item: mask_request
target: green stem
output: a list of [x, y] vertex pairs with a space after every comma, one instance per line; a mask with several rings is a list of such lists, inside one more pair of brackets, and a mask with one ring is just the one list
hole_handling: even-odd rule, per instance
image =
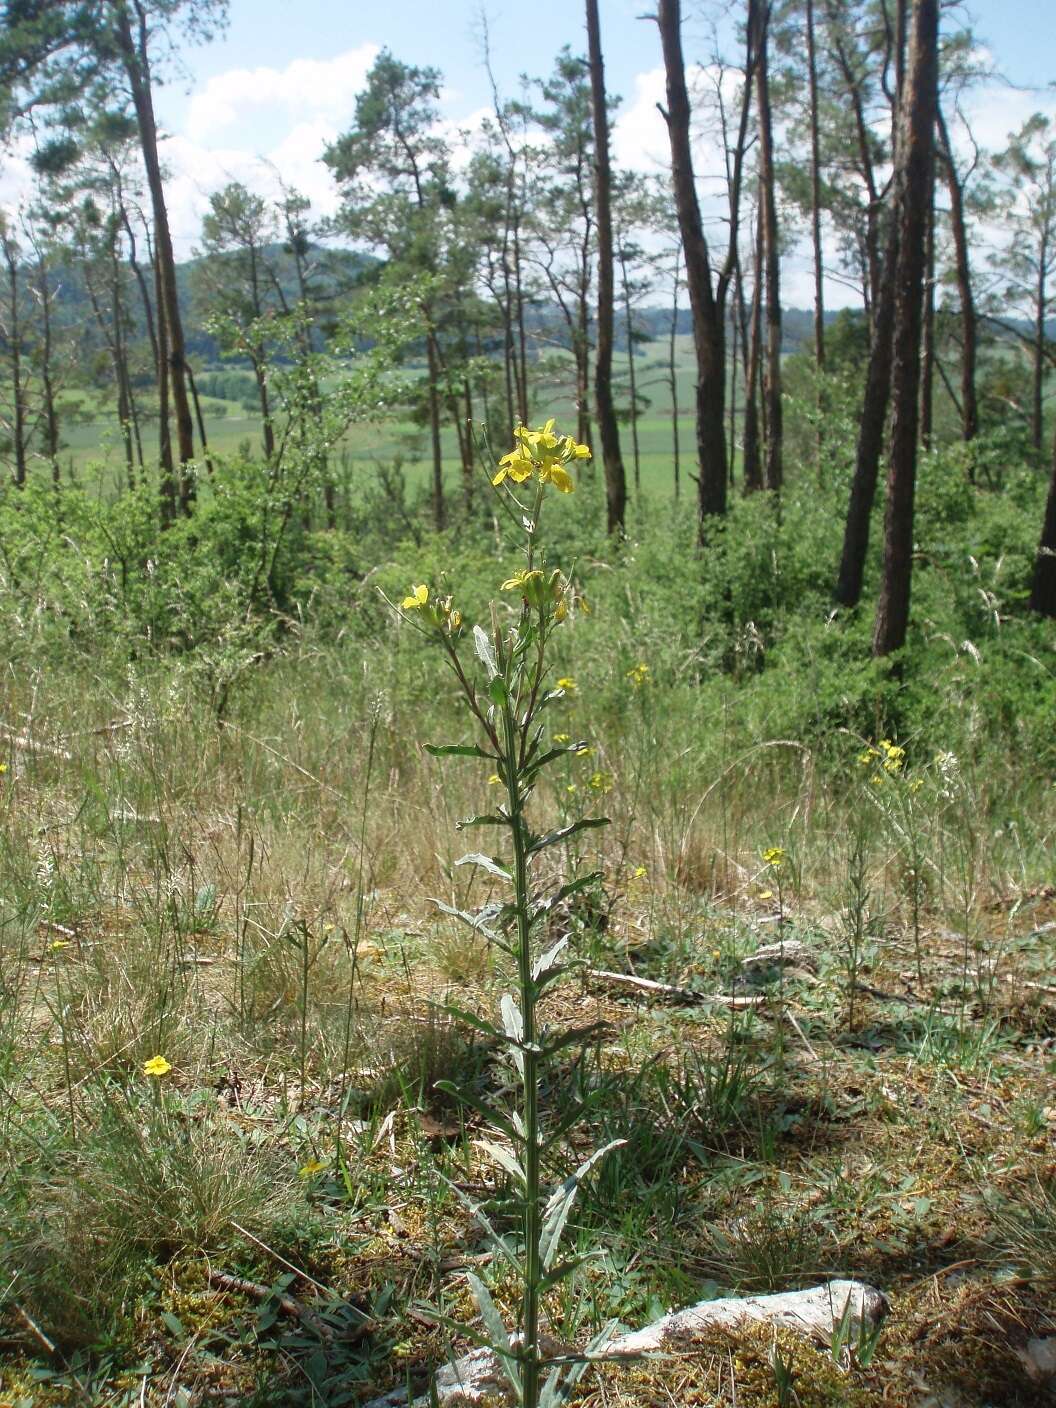
[[534, 1408], [538, 1400], [540, 1363], [538, 1352], [541, 1208], [538, 1090], [538, 1056], [536, 1045], [535, 985], [532, 975], [531, 930], [526, 833], [516, 762], [518, 754], [517, 725], [508, 694], [503, 710], [506, 775], [514, 853], [514, 897], [517, 920], [517, 954], [520, 1004], [523, 1024], [522, 1081], [525, 1149], [524, 1262], [524, 1291], [522, 1303], [522, 1408]]

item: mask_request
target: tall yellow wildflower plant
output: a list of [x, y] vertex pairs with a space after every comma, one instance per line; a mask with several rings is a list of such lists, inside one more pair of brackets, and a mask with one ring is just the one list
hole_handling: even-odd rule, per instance
[[602, 1335], [581, 1355], [548, 1360], [540, 1340], [540, 1298], [574, 1271], [579, 1259], [558, 1260], [562, 1233], [582, 1179], [615, 1144], [597, 1150], [554, 1188], [547, 1186], [543, 1158], [566, 1131], [549, 1129], [539, 1098], [542, 1070], [557, 1051], [593, 1035], [593, 1029], [550, 1034], [538, 1019], [539, 998], [565, 971], [566, 937], [540, 952], [535, 939], [547, 914], [599, 878], [598, 872], [571, 878], [547, 891], [532, 882], [538, 858], [582, 830], [606, 825], [607, 817], [583, 817], [545, 833], [532, 828], [528, 808], [540, 775], [551, 764], [588, 746], [582, 740], [544, 741], [544, 714], [574, 688], [570, 679], [551, 679], [550, 653], [553, 636], [567, 622], [575, 597], [571, 581], [559, 568], [548, 566], [540, 546], [540, 522], [548, 492], [572, 493], [576, 465], [590, 457], [590, 448], [556, 432], [554, 419], [535, 429], [516, 427], [514, 448], [501, 458], [491, 481], [524, 538], [524, 565], [499, 585], [500, 600], [520, 599], [509, 624], [500, 626], [498, 604], [493, 602], [490, 627], [468, 626], [451, 596], [437, 596], [427, 583], [414, 585], [400, 605], [403, 616], [436, 643], [453, 672], [480, 742], [426, 746], [433, 755], [479, 759], [502, 799], [492, 811], [461, 821], [460, 828], [484, 828], [503, 837], [502, 855], [471, 851], [457, 863], [481, 867], [507, 887], [507, 900], [487, 917], [439, 905], [508, 953], [516, 966], [517, 992], [501, 997], [498, 1025], [450, 1004], [445, 1010], [495, 1039], [511, 1065], [517, 1095], [512, 1107], [500, 1108], [443, 1082], [437, 1083], [485, 1116], [490, 1129], [482, 1151], [515, 1182], [520, 1210], [520, 1238], [499, 1233], [480, 1206], [471, 1204], [500, 1263], [513, 1270], [520, 1288], [519, 1326], [511, 1334], [480, 1277], [468, 1275], [487, 1331], [484, 1341], [502, 1358], [521, 1408], [557, 1408], [605, 1340]]

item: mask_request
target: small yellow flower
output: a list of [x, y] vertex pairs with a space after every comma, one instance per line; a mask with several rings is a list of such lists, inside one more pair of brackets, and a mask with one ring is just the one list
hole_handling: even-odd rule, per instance
[[758, 899], [762, 901], [766, 901], [773, 898], [773, 891], [769, 889], [763, 889], [758, 894]]
[[712, 952], [712, 957], [717, 960], [721, 958], [721, 949], [713, 949]]
[[527, 571], [523, 568], [501, 584], [501, 591], [521, 589], [523, 593], [525, 589], [543, 581], [543, 573], [538, 570]]
[[556, 682], [556, 687], [562, 690], [568, 695], [572, 695], [576, 693], [577, 689], [576, 681], [570, 677], [561, 677]]
[[571, 740], [571, 736], [567, 733], [558, 733], [553, 735], [553, 742], [558, 745], [563, 745], [568, 744]]
[[492, 773], [487, 780], [488, 785], [497, 785], [501, 784], [501, 777], [496, 773]]
[[327, 1164], [312, 1156], [298, 1171], [298, 1176], [303, 1179], [307, 1179], [312, 1177], [325, 1170]]
[[0, 775], [5, 774], [8, 770], [8, 763], [0, 763]]
[[627, 678], [631, 681], [633, 688], [639, 688], [647, 683], [650, 673], [648, 665], [643, 662], [640, 662], [627, 672]]
[[424, 583], [413, 588], [412, 593], [405, 597], [401, 603], [403, 610], [414, 610], [424, 608], [429, 602], [429, 587]]
[[566, 788], [566, 792], [570, 794], [574, 794], [577, 790], [577, 785], [574, 783], [569, 783]]
[[590, 777], [588, 785], [594, 792], [606, 793], [612, 790], [613, 784], [613, 777], [611, 773], [601, 771], [597, 771]]
[[142, 1069], [144, 1074], [150, 1077], [159, 1078], [163, 1077], [172, 1069], [171, 1064], [159, 1053], [145, 1062]]
[[881, 773], [875, 773], [870, 778], [870, 783], [873, 785], [881, 785], [884, 781], [884, 775]]
[[786, 858], [786, 850], [782, 847], [777, 846], [764, 849], [761, 854], [764, 862], [776, 870], [782, 866]]
[[647, 877], [647, 871], [646, 867], [640, 865], [634, 869], [632, 878], [637, 879], [642, 879]]
[[919, 777], [912, 780], [909, 785], [909, 789], [911, 793], [916, 793], [924, 786], [924, 778]]
[[49, 946], [49, 950], [52, 952], [58, 952], [70, 946], [70, 941], [66, 940], [54, 940]]
[[594, 749], [587, 745], [583, 745], [575, 750], [577, 757], [587, 757], [593, 755]]

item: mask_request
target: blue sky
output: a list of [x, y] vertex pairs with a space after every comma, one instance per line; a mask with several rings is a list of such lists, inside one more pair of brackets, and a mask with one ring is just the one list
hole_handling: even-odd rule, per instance
[[[210, 45], [185, 49], [156, 102], [166, 138], [164, 146], [171, 223], [180, 258], [194, 251], [209, 194], [235, 178], [263, 192], [277, 193], [280, 179], [310, 197], [318, 214], [334, 213], [338, 196], [320, 159], [326, 144], [351, 125], [357, 93], [379, 49], [386, 46], [403, 61], [440, 68], [444, 82], [441, 110], [450, 137], [472, 127], [490, 107], [491, 98], [481, 59], [478, 0], [230, 0], [228, 32]], [[979, 40], [1012, 85], [995, 82], [973, 96], [971, 118], [977, 141], [992, 151], [1004, 146], [1008, 133], [1039, 107], [1056, 117], [1056, 0], [972, 0], [957, 11], [971, 14]], [[666, 132], [655, 105], [664, 94], [660, 47], [655, 25], [639, 18], [656, 0], [600, 0], [608, 88], [622, 99], [613, 136], [615, 160], [623, 166], [661, 173], [669, 160]], [[487, 0], [494, 69], [504, 96], [516, 94], [521, 73], [543, 76], [563, 43], [582, 53], [585, 43], [582, 0]], [[713, 0], [684, 0], [686, 62], [706, 64], [714, 50], [708, 16], [727, 8]], [[0, 168], [0, 203], [18, 202], [29, 185], [28, 168], [16, 150]], [[806, 305], [810, 300], [808, 261], [795, 249], [786, 261], [786, 301]], [[710, 169], [720, 167], [714, 144], [703, 134], [697, 145], [698, 174], [707, 200]], [[828, 294], [833, 307], [856, 297], [835, 279]], [[732, 24], [725, 21], [723, 48], [735, 63], [738, 56]]]
[[[234, 178], [261, 189], [275, 188], [278, 176], [310, 197], [321, 215], [335, 210], [336, 193], [320, 157], [325, 145], [350, 125], [357, 91], [378, 51], [385, 46], [406, 62], [440, 68], [445, 82], [441, 109], [450, 134], [473, 125], [491, 104], [481, 53], [478, 0], [230, 0], [230, 25], [223, 37], [206, 47], [188, 49], [157, 103], [169, 137], [165, 146], [174, 234], [181, 255], [193, 250], [208, 193]], [[1052, 17], [1054, 0], [973, 0], [956, 11], [957, 22], [970, 14], [979, 40], [1010, 83], [994, 83], [972, 97], [972, 126], [979, 143], [994, 151], [1036, 107], [1056, 113], [1056, 29]], [[623, 98], [613, 138], [616, 162], [645, 170], [662, 171], [668, 159], [666, 132], [655, 106], [664, 93], [660, 48], [655, 24], [638, 18], [654, 0], [600, 0], [609, 90]], [[543, 75], [564, 43], [581, 52], [585, 43], [582, 0], [487, 0], [494, 69], [504, 96], [517, 92], [520, 74]], [[686, 62], [708, 63], [714, 44], [709, 18], [727, 8], [714, 0], [684, 0]], [[807, 261], [792, 253], [786, 283], [789, 302], [809, 300]], [[698, 171], [706, 191], [709, 159], [716, 158], [704, 136], [698, 145]], [[733, 25], [727, 19], [720, 31], [725, 52], [736, 62], [738, 55]], [[835, 305], [855, 296], [834, 280], [830, 296]]]
[[[205, 49], [188, 53], [188, 63], [199, 82], [233, 67], [276, 66], [293, 57], [324, 59], [368, 41], [390, 48], [407, 62], [439, 66], [449, 84], [473, 100], [484, 93], [475, 22], [480, 0], [352, 0], [230, 0], [230, 26], [224, 38]], [[957, 11], [971, 18], [980, 40], [988, 45], [1014, 83], [1040, 87], [1056, 82], [1056, 25], [1052, 0], [972, 0]], [[540, 73], [564, 42], [583, 48], [583, 6], [576, 0], [491, 0], [486, 4], [498, 70], [512, 82], [520, 72]], [[659, 47], [654, 24], [637, 18], [651, 7], [652, 0], [600, 0], [603, 38], [613, 91], [629, 92], [635, 74], [658, 60]], [[700, 17], [719, 7], [687, 0], [687, 59], [703, 58], [706, 27]]]

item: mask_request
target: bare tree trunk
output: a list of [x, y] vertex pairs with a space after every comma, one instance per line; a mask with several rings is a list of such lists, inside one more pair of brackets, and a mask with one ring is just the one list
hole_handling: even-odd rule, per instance
[[435, 335], [431, 329], [426, 334], [427, 363], [429, 383], [428, 399], [432, 453], [433, 505], [434, 524], [439, 531], [445, 526], [445, 515], [442, 448], [440, 430], [440, 402], [438, 385], [439, 361]]
[[743, 486], [745, 494], [756, 492], [763, 488], [763, 478], [760, 454], [760, 435], [758, 393], [762, 330], [763, 241], [761, 213], [757, 218], [757, 227], [754, 260], [754, 280], [750, 319], [750, 338], [746, 372], [743, 465]]
[[690, 132], [690, 112], [681, 39], [681, 0], [659, 0], [657, 16], [665, 63], [667, 108], [663, 111], [671, 146], [673, 184], [693, 320], [697, 366], [696, 433], [699, 468], [698, 501], [702, 533], [707, 518], [727, 512], [727, 468], [724, 419], [725, 387], [725, 347], [722, 311], [713, 294], [709, 254], [702, 224], [693, 168]]
[[636, 366], [632, 309], [629, 280], [627, 274], [625, 251], [621, 244], [619, 255], [621, 274], [621, 286], [624, 308], [625, 331], [628, 351], [628, 371], [630, 402], [630, 423], [631, 431], [635, 494], [639, 496], [641, 487], [639, 438], [637, 420], [638, 415]]
[[3, 253], [7, 268], [10, 308], [6, 338], [11, 371], [12, 389], [12, 428], [14, 463], [14, 483], [19, 489], [25, 485], [27, 472], [26, 418], [25, 388], [22, 367], [22, 337], [19, 307], [18, 260], [17, 246], [5, 237], [3, 241]]
[[873, 653], [883, 658], [904, 646], [909, 619], [915, 486], [919, 419], [920, 362], [928, 209], [933, 177], [938, 80], [939, 0], [913, 0], [911, 37], [901, 104], [898, 150], [898, 216], [901, 228], [896, 278], [896, 304], [892, 385], [892, 429], [885, 528], [884, 570], [874, 632]]
[[1046, 275], [1048, 260], [1048, 238], [1043, 232], [1038, 261], [1038, 272], [1036, 290], [1036, 309], [1034, 339], [1031, 434], [1033, 448], [1040, 453], [1044, 435], [1043, 404], [1045, 365], [1045, 329], [1047, 305]]
[[976, 386], [976, 373], [978, 338], [978, 324], [971, 273], [964, 203], [964, 192], [954, 164], [947, 127], [940, 107], [937, 114], [939, 140], [938, 155], [943, 167], [950, 201], [950, 218], [954, 244], [955, 266], [961, 317], [962, 341], [961, 370], [961, 419], [963, 440], [968, 443], [977, 435], [979, 425]]
[[163, 526], [174, 522], [177, 511], [177, 494], [169, 422], [169, 386], [170, 370], [168, 352], [168, 337], [166, 311], [161, 295], [158, 265], [155, 259], [154, 266], [156, 289], [156, 311], [158, 350], [159, 446], [161, 517]]
[[52, 364], [53, 358], [53, 341], [51, 311], [52, 293], [48, 282], [46, 258], [38, 247], [37, 252], [37, 288], [41, 308], [42, 338], [40, 353], [40, 371], [44, 400], [44, 449], [51, 468], [53, 484], [57, 490], [60, 485], [58, 416]]
[[806, 0], [806, 13], [810, 122], [811, 162], [811, 217], [814, 281], [814, 335], [816, 368], [821, 371], [825, 363], [823, 265], [821, 227], [821, 183], [820, 136], [814, 0]]
[[932, 184], [928, 205], [925, 262], [925, 298], [923, 318], [923, 343], [921, 363], [920, 408], [920, 444], [927, 449], [931, 449], [933, 441], [934, 379], [936, 355], [935, 255], [935, 219], [934, 178]]
[[759, 30], [756, 43], [756, 78], [759, 115], [759, 174], [761, 186], [761, 216], [763, 233], [765, 269], [767, 345], [763, 382], [766, 422], [765, 481], [768, 490], [779, 491], [783, 481], [783, 443], [781, 365], [780, 256], [773, 157], [773, 142], [768, 67], [768, 41], [770, 5], [766, 4], [759, 9]]
[[1029, 604], [1031, 610], [1047, 617], [1056, 618], [1056, 445], [1054, 445], [1052, 475], [1047, 500], [1041, 536], [1036, 558]]
[[677, 503], [680, 497], [680, 441], [678, 387], [676, 365], [676, 343], [678, 320], [679, 269], [681, 258], [681, 245], [676, 247], [673, 277], [671, 320], [670, 324], [668, 370], [671, 400], [674, 497]]
[[859, 427], [855, 467], [845, 524], [840, 565], [834, 598], [841, 606], [854, 607], [860, 599], [888, 405], [891, 389], [895, 292], [895, 271], [899, 246], [897, 212], [892, 211], [882, 279], [877, 304], [874, 310], [871, 347]]
[[[137, 16], [138, 40], [133, 38], [130, 16], [125, 0], [115, 0], [116, 38], [132, 94], [154, 220], [154, 250], [159, 296], [159, 311], [164, 306], [167, 349], [173, 405], [175, 411], [180, 461], [184, 466], [194, 458], [193, 423], [185, 373], [185, 345], [177, 291], [175, 263], [158, 151], [157, 127], [153, 108], [149, 64], [146, 14], [141, 0], [132, 0]], [[190, 513], [195, 495], [193, 476], [184, 471], [180, 484], [180, 505], [184, 513]]]
[[597, 286], [598, 293], [595, 362], [595, 396], [596, 418], [601, 441], [606, 486], [607, 524], [609, 533], [623, 533], [626, 508], [626, 480], [612, 391], [612, 363], [614, 336], [614, 257], [611, 206], [611, 177], [608, 118], [597, 0], [586, 0], [586, 11], [594, 135], [596, 220], [598, 237]]

